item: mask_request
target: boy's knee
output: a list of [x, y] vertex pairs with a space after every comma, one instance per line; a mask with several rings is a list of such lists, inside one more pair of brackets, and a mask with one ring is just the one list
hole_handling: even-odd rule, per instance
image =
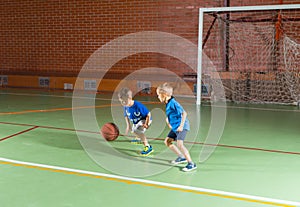
[[168, 148], [171, 144], [172, 146], [173, 139], [168, 137], [169, 138], [166, 138], [164, 142], [167, 147], [168, 145]]

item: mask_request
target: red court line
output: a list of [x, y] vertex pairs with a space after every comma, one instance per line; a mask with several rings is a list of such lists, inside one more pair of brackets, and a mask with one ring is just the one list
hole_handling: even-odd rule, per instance
[[[238, 146], [233, 145], [217, 144], [207, 144], [203, 142], [195, 142], [185, 141], [185, 143], [194, 144], [204, 145], [208, 146], [223, 147], [228, 148], [243, 149], [247, 150], [260, 151], [276, 153], [289, 154], [300, 155], [300, 152], [294, 152], [279, 150], [273, 150], [261, 148], [252, 147]], [[165, 139], [159, 138], [152, 138], [155, 140], [163, 140]]]
[[235, 146], [220, 144], [215, 145], [211, 144], [206, 144], [202, 143], [205, 145], [217, 146], [231, 148], [243, 149], [250, 150], [262, 151], [267, 152], [280, 153], [287, 154], [291, 154], [300, 155], [300, 152], [294, 152], [279, 150], [273, 150], [261, 148], [248, 147], [240, 146]]
[[[187, 141], [184, 143], [192, 144], [205, 145], [209, 146], [222, 147], [229, 148], [240, 149], [256, 151], [261, 151], [275, 153], [287, 154], [300, 155], [300, 152], [295, 152], [279, 150], [273, 150], [269, 149], [252, 147], [240, 146], [231, 145], [219, 144], [208, 144], [201, 142], [195, 142]], [[4, 122], [0, 122], [0, 124], [5, 124], [23, 126], [30, 126], [34, 127], [28, 130], [31, 130], [38, 127], [41, 128], [50, 129], [61, 130], [79, 132], [83, 132], [87, 133], [100, 134], [99, 132], [83, 130], [79, 130], [68, 128], [63, 128], [47, 126], [38, 126], [29, 124], [17, 123]], [[164, 140], [164, 138], [149, 138], [148, 136], [148, 139], [153, 140]], [[135, 136], [130, 135], [126, 135], [120, 134], [120, 136], [135, 137]]]
[[29, 124], [18, 123], [4, 122], [0, 122], [0, 124], [5, 124], [19, 126], [31, 126], [31, 127], [33, 126], [41, 128], [50, 129], [62, 130], [69, 131], [73, 131], [82, 132], [91, 133], [100, 134], [99, 132], [95, 132], [84, 130], [77, 130], [69, 128], [62, 128], [58, 127], [46, 126], [38, 125], [40, 126]]
[[25, 133], [34, 129], [38, 128], [38, 126], [34, 126], [30, 128], [22, 131], [8, 136], [0, 139], [0, 141], [2, 141], [6, 140], [10, 138], [12, 138], [18, 135]]

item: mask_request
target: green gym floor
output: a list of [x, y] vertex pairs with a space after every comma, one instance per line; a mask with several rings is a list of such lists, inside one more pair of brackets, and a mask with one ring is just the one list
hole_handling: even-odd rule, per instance
[[[198, 167], [197, 171], [187, 172], [180, 171], [184, 165], [173, 166], [168, 162], [173, 158], [177, 158], [164, 146], [163, 139], [169, 130], [164, 127], [163, 105], [154, 97], [135, 97], [153, 111], [153, 123], [146, 134], [155, 151], [150, 157], [140, 157], [137, 152], [142, 149], [141, 145], [130, 144], [131, 136], [119, 136], [116, 141], [105, 143], [99, 133], [89, 128], [90, 121], [82, 118], [87, 127], [78, 129], [75, 125], [72, 108], [72, 93], [7, 89], [2, 88], [0, 94], [0, 207], [93, 207], [97, 206], [124, 207], [149, 206], [180, 207], [184, 206], [203, 207], [243, 207], [300, 206], [300, 110], [296, 106], [266, 105], [247, 105], [227, 104], [224, 130], [215, 150], [207, 160], [201, 162], [200, 152], [207, 145], [203, 144], [208, 133], [211, 121], [212, 108], [209, 103], [203, 103], [198, 114], [192, 112], [188, 115], [193, 126], [197, 123], [199, 130], [195, 139], [186, 141], [192, 157]], [[124, 133], [125, 124], [120, 105], [116, 102], [112, 104], [110, 94], [98, 94], [92, 105], [74, 108], [77, 113], [92, 108], [96, 115], [99, 127], [108, 122], [117, 122], [121, 133]], [[190, 99], [177, 99], [187, 108], [195, 107]], [[86, 145], [79, 139], [80, 134], [90, 140], [90, 145]], [[116, 154], [102, 149], [106, 145], [116, 151]], [[125, 163], [123, 156], [134, 162]], [[97, 156], [93, 158], [89, 146]], [[194, 120], [201, 116], [199, 123]], [[129, 176], [135, 172], [137, 176]]]

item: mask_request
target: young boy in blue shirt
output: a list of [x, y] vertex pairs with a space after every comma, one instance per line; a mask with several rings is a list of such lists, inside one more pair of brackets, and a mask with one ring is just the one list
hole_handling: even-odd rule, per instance
[[[148, 129], [152, 121], [150, 111], [141, 103], [132, 99], [132, 91], [127, 88], [123, 88], [119, 91], [118, 96], [119, 100], [123, 106], [125, 120], [127, 125], [125, 135], [127, 135], [130, 129], [130, 127], [132, 131], [132, 132], [139, 138], [131, 141], [135, 142], [141, 140], [144, 146], [144, 148], [140, 153], [140, 155], [144, 156], [148, 156], [149, 155], [153, 152], [153, 149], [151, 145], [149, 145], [148, 141], [145, 135], [145, 134], [146, 129]], [[131, 123], [132, 123], [132, 127], [131, 127]]]
[[[173, 88], [168, 83], [164, 83], [158, 87], [156, 91], [158, 98], [161, 102], [166, 104], [166, 113], [167, 117], [166, 120], [168, 125], [171, 129], [167, 137], [164, 141], [165, 145], [167, 146], [178, 156], [177, 159], [172, 161], [172, 164], [189, 163], [182, 170], [186, 172], [194, 170], [198, 167], [196, 165], [192, 160], [188, 150], [184, 145], [184, 141], [187, 133], [190, 130], [189, 121], [187, 118], [187, 113], [183, 108], [175, 99], [172, 95], [173, 93]], [[177, 146], [173, 144], [173, 140], [177, 142]]]

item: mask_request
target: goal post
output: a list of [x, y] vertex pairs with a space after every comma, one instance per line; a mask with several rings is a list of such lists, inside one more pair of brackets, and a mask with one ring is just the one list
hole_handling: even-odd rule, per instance
[[300, 4], [287, 4], [285, 5], [247, 6], [239, 7], [231, 7], [199, 8], [199, 17], [198, 48], [197, 83], [197, 98], [196, 102], [199, 106], [203, 97], [201, 93], [202, 84], [210, 86], [210, 97], [212, 101], [223, 100], [246, 103], [268, 103], [289, 104], [300, 103]]

